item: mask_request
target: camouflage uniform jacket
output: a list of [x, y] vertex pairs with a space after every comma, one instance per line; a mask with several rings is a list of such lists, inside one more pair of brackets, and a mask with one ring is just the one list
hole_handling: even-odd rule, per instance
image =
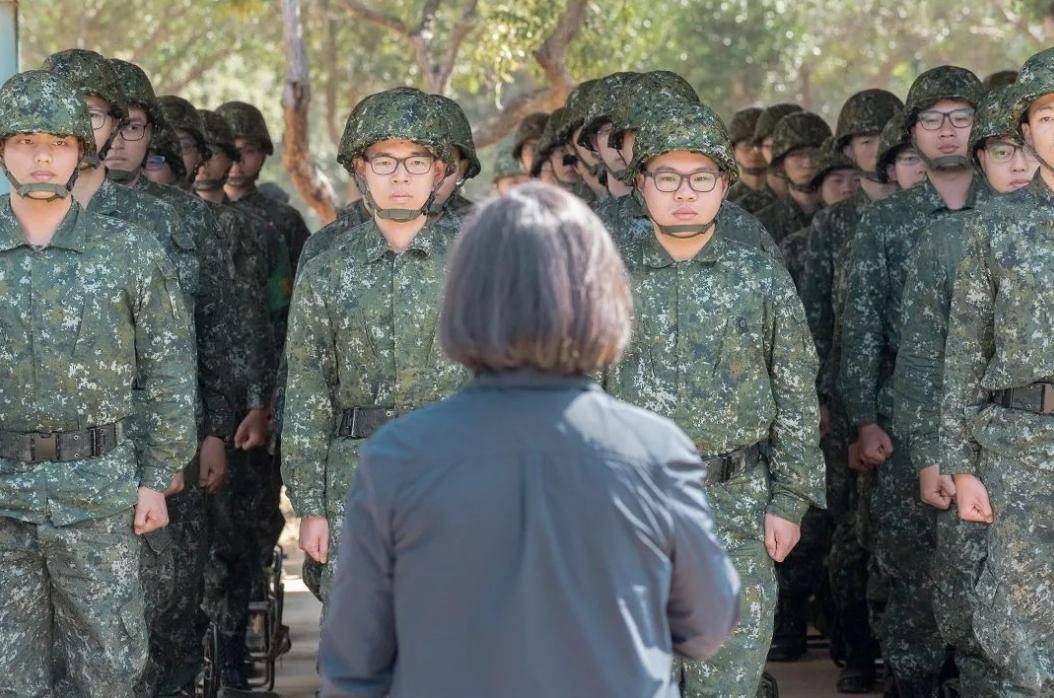
[[241, 331], [247, 341], [228, 347], [230, 358], [238, 368], [234, 381], [235, 407], [240, 415], [244, 410], [264, 408], [269, 405], [274, 391], [277, 359], [274, 350], [273, 330], [267, 307], [268, 277], [267, 255], [251, 223], [244, 214], [230, 206], [205, 201], [223, 231], [223, 237], [231, 242], [231, 253], [236, 276], [236, 285], [228, 302], [242, 310]]
[[[876, 422], [879, 414], [893, 418], [892, 387], [891, 379], [899, 343], [901, 320], [901, 300], [908, 260], [913, 254], [921, 231], [938, 219], [951, 213], [935, 188], [928, 179], [908, 190], [898, 192], [868, 208], [861, 217], [852, 244], [844, 315], [840, 388], [852, 426]], [[974, 174], [964, 209], [970, 209], [987, 198], [988, 187], [980, 175]]]
[[845, 258], [841, 253], [847, 242], [851, 239], [863, 209], [871, 203], [870, 197], [861, 188], [856, 194], [833, 206], [824, 208], [816, 212], [811, 224], [806, 248], [802, 255], [802, 269], [799, 290], [821, 362], [825, 362], [832, 350], [835, 327], [834, 292], [836, 269], [839, 265], [844, 266]]
[[812, 227], [807, 226], [784, 238], [779, 246], [784, 257], [787, 269], [800, 293], [803, 282], [804, 270], [804, 257]]
[[623, 359], [611, 371], [606, 382], [611, 394], [674, 420], [692, 439], [700, 453], [712, 457], [765, 441], [769, 442], [770, 497], [768, 511], [797, 524], [810, 504], [825, 506], [824, 463], [819, 449], [818, 412], [814, 387], [818, 363], [802, 308], [788, 273], [768, 255], [728, 241], [717, 233], [694, 259], [675, 263], [653, 236], [623, 237], [622, 251], [631, 279], [636, 309], [636, 327]]
[[727, 199], [736, 203], [749, 213], [755, 214], [780, 199], [775, 192], [766, 184], [759, 189], [752, 189], [741, 180], [735, 183], [729, 190]]
[[454, 391], [464, 379], [464, 372], [445, 358], [435, 338], [446, 262], [456, 234], [449, 229], [459, 221], [447, 215], [426, 225], [402, 254], [394, 253], [373, 221], [357, 227], [330, 249], [305, 264], [295, 289], [286, 354], [288, 369], [283, 430], [283, 475], [294, 508], [299, 516], [326, 515], [338, 504], [326, 500], [343, 496], [333, 490], [333, 478], [341, 479], [334, 471], [351, 468], [354, 463], [326, 462], [343, 410], [356, 407], [385, 407], [406, 411], [440, 399]]
[[295, 269], [304, 245], [310, 234], [302, 216], [296, 208], [266, 195], [254, 186], [249, 192], [239, 200], [259, 211], [278, 231], [282, 235], [288, 254], [291, 269]]
[[[81, 461], [26, 463], [0, 459], [0, 515], [34, 523], [50, 522], [60, 526], [119, 513], [135, 505], [138, 485], [164, 491], [177, 471], [193, 458], [197, 445], [194, 418], [195, 390], [195, 360], [189, 317], [172, 263], [150, 234], [121, 221], [86, 212], [75, 202], [48, 246], [37, 250], [27, 243], [7, 195], [0, 198], [0, 353], [5, 358], [0, 364], [0, 430], [11, 432], [68, 432], [130, 420], [134, 416], [141, 425], [135, 450], [127, 440], [105, 455]], [[133, 400], [133, 382], [137, 382], [141, 395]]]
[[[715, 234], [753, 249], [759, 250], [782, 264], [783, 258], [779, 247], [756, 219], [737, 205], [726, 200], [722, 204], [717, 216]], [[595, 211], [618, 244], [622, 244], [624, 236], [634, 237], [639, 236], [650, 238], [653, 230], [652, 223], [641, 206], [632, 194], [616, 199], [607, 199]]]
[[967, 251], [957, 270], [948, 325], [940, 431], [941, 464], [942, 472], [978, 474], [977, 444], [998, 452], [1036, 453], [1040, 467], [1049, 468], [1054, 447], [1054, 433], [1048, 416], [990, 406], [992, 393], [1054, 378], [1054, 286], [1050, 282], [1054, 274], [1054, 194], [1038, 173], [1030, 185], [994, 199], [971, 220]]
[[806, 213], [789, 194], [785, 199], [779, 199], [756, 213], [757, 218], [777, 243], [782, 243], [785, 238], [797, 231], [810, 225], [817, 209], [812, 213]]
[[920, 469], [939, 462], [939, 418], [947, 327], [956, 268], [965, 253], [968, 239], [966, 226], [978, 210], [969, 210], [951, 214], [935, 222], [924, 231], [917, 244], [914, 255], [908, 260], [901, 305], [902, 324], [893, 382], [896, 427], [902, 438], [907, 442], [912, 462]]
[[237, 371], [230, 358], [229, 348], [242, 341], [249, 341], [239, 332], [244, 315], [241, 308], [228, 302], [232, 289], [236, 288], [234, 267], [229, 241], [224, 238], [219, 223], [202, 200], [175, 187], [157, 184], [141, 175], [130, 188], [171, 204], [194, 241], [200, 271], [193, 309], [197, 345], [199, 394], [204, 407], [202, 436], [209, 435], [224, 438], [233, 434], [237, 426], [236, 420], [240, 407], [233, 404], [234, 394], [228, 384]]
[[[366, 210], [364, 199], [361, 198], [337, 210], [337, 218], [332, 222], [343, 221], [352, 226], [364, 223], [371, 219], [371, 215]], [[302, 264], [298, 261], [297, 269]]]

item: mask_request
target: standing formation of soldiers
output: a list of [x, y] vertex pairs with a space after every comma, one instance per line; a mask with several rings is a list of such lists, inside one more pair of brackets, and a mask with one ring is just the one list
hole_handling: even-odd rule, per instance
[[[1054, 48], [984, 82], [963, 67], [939, 66], [919, 75], [903, 101], [885, 90], [868, 89], [847, 98], [833, 131], [821, 117], [790, 103], [740, 110], [726, 125], [683, 78], [669, 71], [620, 72], [580, 84], [556, 112], [525, 117], [491, 177], [498, 194], [533, 176], [566, 189], [590, 203], [621, 251], [635, 298], [635, 333], [623, 357], [601, 380], [611, 394], [668, 417], [687, 433], [708, 465], [706, 484], [717, 532], [743, 583], [738, 628], [709, 661], [676, 660], [672, 669], [685, 697], [776, 695], [764, 663], [802, 657], [810, 618], [829, 635], [843, 693], [879, 689], [881, 659], [891, 697], [1054, 695], [1054, 534], [1050, 522], [1054, 429]], [[0, 160], [13, 192], [0, 199], [0, 605], [0, 695], [191, 696], [203, 667], [202, 638], [210, 622], [218, 636], [220, 682], [230, 690], [249, 688], [250, 603], [264, 592], [266, 568], [284, 522], [278, 506], [283, 485], [299, 519], [305, 581], [325, 605], [338, 567], [344, 503], [364, 440], [398, 416], [452, 394], [469, 377], [443, 355], [435, 341], [447, 256], [471, 205], [460, 188], [481, 171], [468, 119], [454, 100], [402, 86], [363, 98], [349, 116], [337, 156], [361, 196], [311, 236], [297, 211], [255, 186], [273, 144], [259, 109], [239, 101], [201, 110], [178, 96], [157, 96], [140, 67], [75, 48], [57, 53], [0, 87]]]

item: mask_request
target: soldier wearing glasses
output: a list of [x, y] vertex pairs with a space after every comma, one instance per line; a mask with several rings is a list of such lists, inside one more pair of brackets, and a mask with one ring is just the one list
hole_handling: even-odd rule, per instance
[[918, 463], [913, 462], [910, 445], [894, 424], [897, 407], [892, 378], [904, 316], [901, 302], [905, 276], [921, 234], [929, 225], [953, 212], [973, 208], [988, 197], [988, 186], [973, 167], [967, 151], [975, 109], [984, 91], [979, 78], [964, 68], [941, 66], [922, 73], [910, 88], [905, 107], [906, 129], [926, 167], [926, 180], [913, 188], [894, 194], [866, 209], [858, 225], [850, 258], [842, 342], [841, 390], [851, 426], [858, 431], [860, 457], [865, 468], [874, 469], [876, 481], [871, 496], [873, 558], [879, 570], [889, 581], [889, 598], [878, 631], [886, 659], [902, 695], [931, 695], [947, 653], [933, 615], [930, 567], [935, 553], [934, 511], [918, 497]]
[[636, 329], [624, 357], [607, 378], [608, 389], [616, 396], [674, 420], [687, 433], [708, 464], [707, 485], [718, 534], [742, 581], [740, 624], [715, 656], [705, 662], [682, 660], [676, 666], [684, 696], [756, 697], [772, 633], [777, 590], [772, 561], [782, 561], [798, 542], [800, 520], [810, 505], [824, 506], [824, 465], [819, 449], [818, 414], [814, 385], [818, 364], [802, 306], [789, 275], [771, 256], [726, 234], [716, 220], [728, 189], [737, 177], [736, 161], [723, 123], [703, 104], [685, 104], [644, 122], [635, 135], [631, 165], [636, 199], [646, 218], [624, 218], [615, 234], [630, 275], [636, 310]]
[[455, 169], [448, 134], [434, 99], [419, 90], [400, 88], [369, 96], [356, 107], [348, 121], [338, 159], [356, 179], [373, 219], [333, 238], [330, 247], [303, 261], [295, 288], [286, 353], [288, 367], [282, 435], [284, 481], [297, 515], [301, 517], [300, 546], [323, 568], [320, 591], [324, 603], [329, 597], [344, 516], [344, 505], [361, 446], [374, 431], [397, 416], [450, 394], [463, 381], [463, 372], [445, 359], [435, 340], [446, 260], [460, 221], [456, 216], [429, 214], [440, 184]]

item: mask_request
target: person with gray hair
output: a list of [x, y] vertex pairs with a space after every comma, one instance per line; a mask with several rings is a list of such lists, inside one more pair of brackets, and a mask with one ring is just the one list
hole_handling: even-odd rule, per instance
[[485, 204], [469, 220], [450, 257], [438, 336], [445, 354], [476, 376], [456, 395], [397, 419], [378, 430], [364, 447], [348, 497], [337, 571], [322, 632], [320, 659], [323, 697], [500, 695], [507, 698], [543, 696], [670, 697], [680, 695], [671, 675], [673, 653], [704, 660], [715, 652], [738, 620], [738, 578], [713, 534], [702, 463], [690, 440], [671, 422], [609, 396], [588, 377], [617, 361], [629, 339], [633, 307], [625, 269], [601, 222], [579, 199], [550, 185], [531, 182]]

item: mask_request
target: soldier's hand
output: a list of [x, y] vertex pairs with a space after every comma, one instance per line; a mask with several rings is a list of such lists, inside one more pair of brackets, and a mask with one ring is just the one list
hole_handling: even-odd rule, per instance
[[264, 445], [267, 441], [268, 409], [254, 409], [249, 411], [239, 426], [235, 434], [234, 441], [236, 447], [242, 450], [250, 450]]
[[199, 473], [198, 486], [203, 489], [209, 494], [216, 494], [223, 486], [227, 477], [227, 466], [226, 449], [223, 440], [213, 436], [207, 436], [202, 442], [199, 457]]
[[797, 544], [800, 538], [800, 526], [773, 514], [766, 513], [764, 521], [766, 551], [775, 562], [782, 562]]
[[134, 509], [133, 529], [135, 534], [142, 535], [166, 526], [169, 521], [167, 508], [164, 493], [145, 487], [139, 487], [137, 502]]
[[953, 477], [956, 489], [956, 500], [960, 519], [970, 522], [991, 523], [995, 520], [986, 487], [979, 478], [968, 474], [958, 474]]
[[830, 432], [830, 408], [821, 404], [820, 409], [819, 429], [821, 438], [825, 436]]
[[923, 502], [941, 510], [948, 510], [956, 494], [956, 488], [953, 478], [949, 475], [940, 474], [939, 465], [930, 465], [919, 472], [920, 496]]
[[874, 423], [868, 423], [858, 426], [860, 457], [863, 462], [873, 466], [879, 466], [891, 457], [893, 453], [893, 445], [890, 437], [881, 427]]
[[299, 548], [319, 563], [325, 564], [328, 558], [329, 532], [328, 520], [322, 516], [309, 516], [301, 519], [299, 537]]
[[185, 487], [185, 481], [183, 471], [181, 470], [175, 474], [168, 487], [164, 492], [165, 497], [181, 493]]
[[859, 440], [852, 442], [848, 448], [848, 467], [853, 470], [863, 473], [868, 473], [874, 470], [874, 466], [863, 462], [860, 456], [860, 445]]

